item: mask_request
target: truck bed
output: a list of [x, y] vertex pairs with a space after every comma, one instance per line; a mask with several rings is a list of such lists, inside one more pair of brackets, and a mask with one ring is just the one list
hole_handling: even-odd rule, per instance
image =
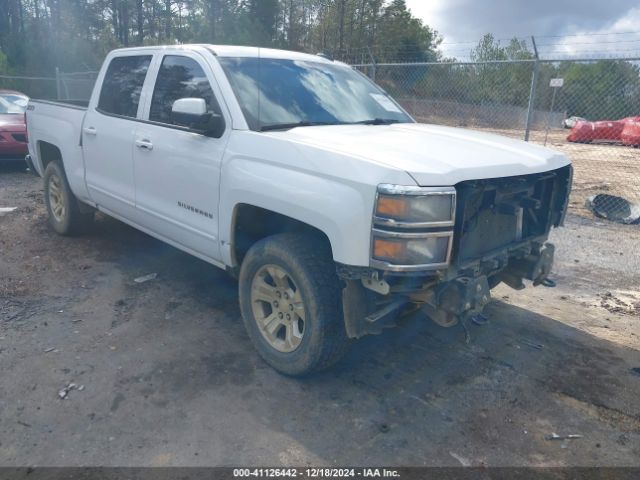
[[53, 105], [63, 107], [85, 110], [88, 108], [89, 100], [75, 100], [73, 99], [57, 100], [31, 99], [30, 102], [33, 103], [37, 103]]
[[[55, 101], [32, 99], [28, 105], [26, 115], [29, 149], [35, 170], [42, 176], [44, 172], [44, 165], [43, 158], [47, 155], [64, 159], [64, 165], [71, 188], [78, 197], [86, 198], [86, 187], [84, 183], [84, 165], [81, 144], [81, 135], [84, 118], [88, 105], [88, 101], [78, 100], [67, 100]], [[51, 153], [56, 148], [60, 153]]]

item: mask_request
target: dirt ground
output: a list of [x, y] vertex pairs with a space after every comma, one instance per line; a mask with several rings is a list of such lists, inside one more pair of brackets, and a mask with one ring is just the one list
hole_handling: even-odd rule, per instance
[[[554, 288], [531, 288], [518, 292], [500, 286], [488, 308], [489, 325], [469, 325], [470, 343], [460, 326], [445, 330], [418, 316], [381, 336], [364, 338], [335, 369], [303, 380], [283, 377], [265, 365], [253, 350], [241, 324], [235, 282], [219, 270], [109, 218], [100, 215], [92, 232], [80, 238], [59, 238], [47, 225], [40, 180], [23, 172], [22, 166], [0, 166], [0, 207], [19, 207], [0, 217], [0, 465], [106, 465], [129, 466], [200, 465], [335, 465], [640, 466], [640, 321], [639, 226], [614, 225], [569, 214], [567, 226], [552, 235], [557, 246]], [[582, 435], [572, 440], [546, 440], [552, 433]], [[158, 278], [138, 285], [133, 278], [156, 272]], [[58, 392], [70, 383], [77, 384], [62, 401]]]

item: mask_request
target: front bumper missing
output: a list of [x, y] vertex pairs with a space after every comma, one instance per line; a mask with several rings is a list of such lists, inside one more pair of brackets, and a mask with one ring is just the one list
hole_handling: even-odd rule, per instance
[[528, 251], [520, 255], [509, 257], [505, 264], [499, 271], [485, 270], [466, 270], [452, 278], [447, 275], [440, 277], [425, 277], [424, 282], [412, 290], [392, 287], [388, 295], [382, 295], [366, 287], [363, 279], [342, 277], [345, 284], [343, 291], [343, 309], [346, 332], [350, 338], [358, 338], [370, 334], [380, 334], [384, 328], [395, 326], [398, 319], [408, 312], [413, 312], [418, 308], [438, 325], [450, 327], [467, 318], [481, 313], [491, 298], [490, 289], [501, 281], [516, 289], [524, 288], [523, 280], [531, 280], [534, 286], [541, 284], [551, 271], [555, 250], [552, 244], [533, 243]]
[[422, 306], [422, 311], [439, 326], [448, 327], [455, 325], [461, 319], [481, 313], [491, 297], [490, 290], [487, 277], [483, 275], [475, 278], [463, 277], [439, 285], [433, 292], [432, 298]]
[[553, 265], [555, 249], [554, 244], [546, 243], [548, 244], [535, 246], [530, 253], [522, 258], [518, 258], [510, 260], [506, 269], [502, 271], [498, 274], [498, 279], [512, 288], [519, 290], [524, 289], [523, 279], [531, 280], [534, 286], [538, 286], [547, 278], [551, 271]]

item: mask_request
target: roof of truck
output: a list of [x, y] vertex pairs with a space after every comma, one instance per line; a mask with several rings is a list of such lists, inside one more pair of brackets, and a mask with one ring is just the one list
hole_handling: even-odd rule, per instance
[[254, 57], [312, 61], [319, 62], [333, 63], [333, 61], [322, 56], [292, 51], [258, 47], [223, 45], [201, 44], [185, 44], [181, 45], [172, 45], [154, 46], [125, 48], [116, 50], [117, 52], [121, 52], [133, 50], [148, 50], [177, 49], [191, 50], [195, 47], [206, 48], [213, 52], [215, 55], [223, 57]]

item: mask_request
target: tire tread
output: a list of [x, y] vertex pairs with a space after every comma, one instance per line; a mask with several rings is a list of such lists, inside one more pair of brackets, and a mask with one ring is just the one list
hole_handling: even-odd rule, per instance
[[[84, 233], [89, 229], [93, 222], [94, 216], [94, 212], [84, 213], [80, 210], [77, 199], [70, 188], [64, 167], [60, 160], [54, 160], [49, 163], [45, 169], [43, 176], [45, 187], [45, 202], [49, 215], [49, 222], [58, 234], [68, 236], [76, 236]], [[68, 220], [65, 225], [55, 224], [52, 216], [50, 210], [46, 184], [48, 183], [48, 178], [55, 169], [57, 175], [60, 176], [64, 189], [69, 201], [69, 207]]]
[[295, 366], [286, 369], [275, 367], [281, 372], [290, 375], [302, 375], [317, 371], [325, 370], [335, 364], [347, 351], [351, 342], [345, 331], [342, 309], [342, 295], [341, 286], [336, 271], [330, 247], [327, 241], [315, 235], [309, 234], [284, 233], [272, 236], [257, 242], [246, 255], [245, 260], [253, 261], [253, 256], [260, 257], [267, 249], [290, 257], [301, 266], [308, 274], [308, 280], [317, 300], [314, 304], [317, 314], [317, 319], [323, 323], [319, 333], [320, 337], [316, 338], [319, 348], [307, 368], [301, 371], [296, 371]]

